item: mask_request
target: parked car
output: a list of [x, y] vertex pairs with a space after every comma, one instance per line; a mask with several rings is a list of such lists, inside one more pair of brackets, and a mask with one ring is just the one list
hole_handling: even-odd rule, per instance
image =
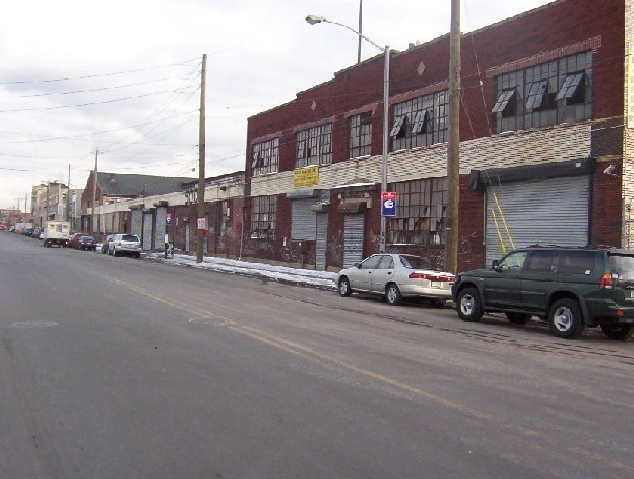
[[31, 236], [33, 232], [33, 228], [26, 228], [22, 230], [22, 234], [25, 236]]
[[141, 244], [137, 235], [133, 234], [115, 234], [108, 243], [109, 247], [108, 254], [115, 256], [120, 255], [129, 255], [138, 258], [141, 256]]
[[83, 236], [90, 236], [90, 233], [84, 232], [77, 232], [70, 236], [69, 245], [72, 248], [79, 249], [79, 239]]
[[423, 257], [406, 254], [394, 254], [380, 253], [369, 257], [351, 267], [340, 270], [337, 276], [337, 283], [338, 291], [341, 296], [349, 296], [354, 292], [372, 293], [384, 296], [389, 305], [398, 305], [404, 297], [415, 297], [431, 299], [436, 305], [444, 305], [446, 301], [451, 298], [451, 285], [454, 281], [454, 274], [441, 271], [434, 263]]
[[42, 231], [43, 230], [39, 227], [35, 227], [32, 232], [31, 235], [31, 237], [35, 238], [39, 238], [39, 236]]
[[82, 235], [77, 241], [77, 248], [81, 250], [88, 250], [95, 251], [96, 249], [96, 245], [94, 237], [89, 235]]
[[101, 250], [102, 254], [105, 254], [109, 252], [109, 245], [112, 240], [115, 236], [115, 234], [109, 234], [111, 235], [107, 235], [103, 242], [101, 246]]
[[580, 248], [531, 246], [510, 252], [499, 261], [493, 260], [491, 268], [464, 272], [457, 275], [452, 291], [458, 314], [465, 321], [479, 321], [485, 312], [504, 312], [509, 321], [516, 324], [525, 324], [533, 316], [547, 321], [553, 334], [563, 338], [575, 338], [581, 335], [585, 327], [599, 327], [607, 337], [614, 339], [624, 339], [632, 335], [634, 324], [634, 251], [611, 248]]

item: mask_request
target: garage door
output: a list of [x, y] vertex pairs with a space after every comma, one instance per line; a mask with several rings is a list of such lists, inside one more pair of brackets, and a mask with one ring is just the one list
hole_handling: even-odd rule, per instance
[[364, 219], [364, 214], [355, 214], [353, 215], [345, 215], [344, 218], [343, 245], [343, 267], [345, 268], [353, 266], [355, 262], [360, 262], [363, 258]]
[[[487, 187], [486, 234], [486, 256], [487, 266], [494, 259], [499, 259], [503, 254], [502, 242], [509, 251], [511, 247], [510, 235], [516, 247], [522, 247], [534, 244], [544, 244], [566, 246], [584, 246], [588, 244], [589, 224], [589, 176], [560, 177], [512, 183]], [[499, 209], [495, 200], [496, 196], [499, 203]]]

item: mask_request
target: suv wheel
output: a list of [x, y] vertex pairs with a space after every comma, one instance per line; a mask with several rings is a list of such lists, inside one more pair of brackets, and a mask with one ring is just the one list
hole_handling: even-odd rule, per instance
[[626, 339], [630, 335], [631, 331], [634, 326], [630, 325], [607, 325], [601, 324], [600, 327], [605, 336], [611, 339], [620, 340]]
[[478, 292], [475, 288], [465, 288], [458, 293], [457, 300], [457, 311], [461, 319], [468, 322], [477, 322], [482, 318], [483, 312], [480, 298]]
[[567, 298], [563, 298], [556, 301], [552, 306], [549, 313], [549, 326], [554, 335], [562, 338], [566, 338], [570, 339], [579, 337], [582, 333], [585, 326], [578, 303], [573, 299]]

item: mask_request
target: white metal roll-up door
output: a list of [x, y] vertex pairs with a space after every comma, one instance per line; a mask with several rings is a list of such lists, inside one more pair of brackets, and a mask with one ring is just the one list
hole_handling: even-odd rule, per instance
[[[486, 261], [488, 266], [495, 259], [499, 259], [503, 254], [500, 234], [508, 252], [511, 248], [510, 235], [516, 248], [523, 247], [533, 244], [544, 244], [566, 246], [584, 246], [588, 244], [589, 221], [589, 176], [560, 177], [512, 183], [487, 187], [486, 234]], [[499, 209], [496, 203], [495, 195], [499, 203]]]
[[294, 240], [316, 240], [316, 214], [311, 207], [319, 201], [315, 198], [311, 198], [292, 199], [292, 217], [291, 238]]
[[343, 267], [345, 268], [353, 266], [355, 262], [360, 262], [363, 258], [364, 219], [364, 214], [356, 214], [354, 215], [344, 215], [343, 248]]

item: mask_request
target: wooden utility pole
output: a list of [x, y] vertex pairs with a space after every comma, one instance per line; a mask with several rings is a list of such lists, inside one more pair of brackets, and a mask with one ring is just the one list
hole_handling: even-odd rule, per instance
[[358, 58], [357, 63], [361, 63], [361, 55], [362, 43], [363, 33], [362, 35], [363, 30], [362, 25], [363, 27], [363, 0], [360, 0], [359, 5], [359, 26], [358, 33], [359, 31], [358, 40]]
[[206, 54], [203, 54], [202, 60], [201, 77], [200, 111], [199, 124], [199, 173], [198, 192], [197, 197], [198, 201], [197, 222], [197, 234], [196, 263], [202, 263], [203, 259], [203, 237], [204, 229], [207, 229], [207, 225], [203, 224], [205, 221], [204, 195], [205, 187], [205, 88], [206, 66]]
[[459, 121], [461, 94], [460, 67], [461, 60], [460, 55], [460, 0], [451, 0], [451, 19], [450, 42], [449, 71], [449, 130], [447, 172], [447, 211], [446, 215], [447, 223], [445, 229], [446, 234], [445, 259], [444, 269], [457, 274], [457, 258], [459, 226], [458, 222], [459, 202], [459, 148], [460, 144], [459, 129]]
[[94, 167], [93, 174], [93, 186], [92, 197], [91, 226], [91, 232], [96, 234], [96, 216], [95, 212], [96, 198], [97, 174], [97, 167], [98, 151], [96, 148], [95, 153]]
[[[70, 210], [70, 184], [71, 166], [69, 163], [68, 168], [68, 181], [67, 185], [66, 202], [65, 209], [66, 207], [66, 212], [64, 220], [67, 221], [71, 221]], [[74, 233], [73, 225], [71, 225], [71, 231], [73, 231]]]

